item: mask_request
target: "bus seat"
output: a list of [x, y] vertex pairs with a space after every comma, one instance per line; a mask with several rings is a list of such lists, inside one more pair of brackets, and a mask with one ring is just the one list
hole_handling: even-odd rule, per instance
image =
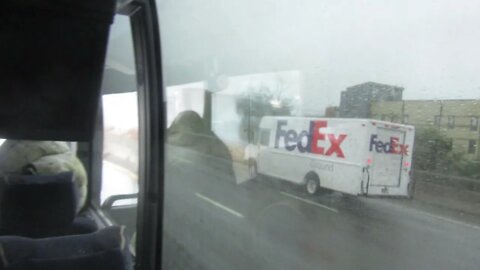
[[6, 236], [0, 237], [0, 269], [11, 270], [24, 270], [47, 269], [51, 270], [62, 269], [76, 270], [85, 269], [94, 270], [98, 269], [107, 270], [122, 270], [132, 269], [132, 259], [127, 247], [127, 242], [124, 236], [124, 227], [115, 226], [111, 226], [90, 234], [65, 236], [37, 239], [15, 236]]
[[55, 175], [11, 175], [0, 177], [0, 235], [16, 235], [36, 238], [77, 233], [74, 231], [77, 230], [81, 233], [90, 232], [97, 228], [93, 221], [88, 222], [83, 218], [79, 218], [79, 222], [75, 222], [78, 195], [75, 186], [73, 172], [63, 172]]
[[87, 174], [83, 165], [74, 152], [66, 142], [50, 141], [38, 141], [12, 140], [8, 139], [0, 147], [0, 175], [7, 175], [29, 174], [42, 175], [54, 175], [63, 172], [73, 171], [75, 183], [76, 183], [79, 195], [77, 197], [78, 201], [77, 206], [77, 213], [82, 209], [85, 203], [87, 195]]

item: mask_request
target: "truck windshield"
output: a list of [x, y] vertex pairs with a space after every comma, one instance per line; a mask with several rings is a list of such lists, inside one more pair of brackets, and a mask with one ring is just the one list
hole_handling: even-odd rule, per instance
[[198, 1], [193, 0], [171, 1], [157, 1], [160, 23], [167, 118], [166, 140], [163, 268], [168, 269], [478, 269], [480, 265], [480, 153], [479, 149], [480, 87], [480, 30], [480, 2], [465, 0], [452, 2], [432, 0], [383, 1], [377, 0], [354, 1], [290, 0]]

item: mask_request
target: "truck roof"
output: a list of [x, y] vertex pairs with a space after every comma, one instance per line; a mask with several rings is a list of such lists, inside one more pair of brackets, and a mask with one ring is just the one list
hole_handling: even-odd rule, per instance
[[414, 130], [414, 126], [410, 125], [403, 124], [390, 122], [381, 120], [374, 119], [352, 118], [339, 118], [317, 117], [312, 117], [292, 116], [264, 116], [261, 121], [262, 124], [269, 119], [275, 119], [296, 120], [300, 119], [309, 120], [324, 120], [345, 121], [351, 123], [361, 123], [370, 124], [374, 126], [379, 125], [386, 127], [397, 128], [404, 128], [410, 130]]

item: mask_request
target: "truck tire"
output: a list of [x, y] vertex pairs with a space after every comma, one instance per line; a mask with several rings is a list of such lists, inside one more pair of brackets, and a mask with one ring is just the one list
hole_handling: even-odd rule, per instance
[[319, 179], [317, 175], [312, 173], [310, 173], [306, 175], [305, 180], [305, 192], [309, 195], [316, 195], [320, 189], [320, 183]]
[[407, 186], [407, 199], [412, 200], [414, 195], [414, 193], [415, 183], [412, 181], [410, 181]]

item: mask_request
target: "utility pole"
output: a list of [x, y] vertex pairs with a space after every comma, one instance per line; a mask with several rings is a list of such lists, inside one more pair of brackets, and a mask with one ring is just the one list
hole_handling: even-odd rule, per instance
[[214, 58], [211, 67], [209, 64], [206, 70], [207, 76], [205, 93], [204, 94], [204, 110], [203, 117], [206, 127], [211, 131], [213, 131], [213, 124], [212, 126], [213, 118], [212, 120], [213, 93], [218, 91], [219, 89], [217, 81], [216, 82], [218, 71], [218, 63], [216, 58]]
[[204, 111], [203, 116], [205, 124], [212, 132], [213, 130], [213, 99], [214, 93], [221, 91], [226, 89], [228, 85], [228, 78], [220, 73], [219, 74], [218, 60], [214, 58], [212, 67], [207, 74], [206, 87], [204, 97]]
[[247, 132], [248, 144], [252, 144], [253, 143], [251, 122], [252, 104], [251, 93], [249, 90], [248, 95], [249, 104], [248, 123]]
[[213, 95], [212, 94], [210, 86], [210, 83], [207, 83], [207, 89], [205, 90], [204, 97], [204, 110], [203, 117], [205, 124], [206, 127], [211, 131], [213, 131], [212, 128], [212, 102]]

